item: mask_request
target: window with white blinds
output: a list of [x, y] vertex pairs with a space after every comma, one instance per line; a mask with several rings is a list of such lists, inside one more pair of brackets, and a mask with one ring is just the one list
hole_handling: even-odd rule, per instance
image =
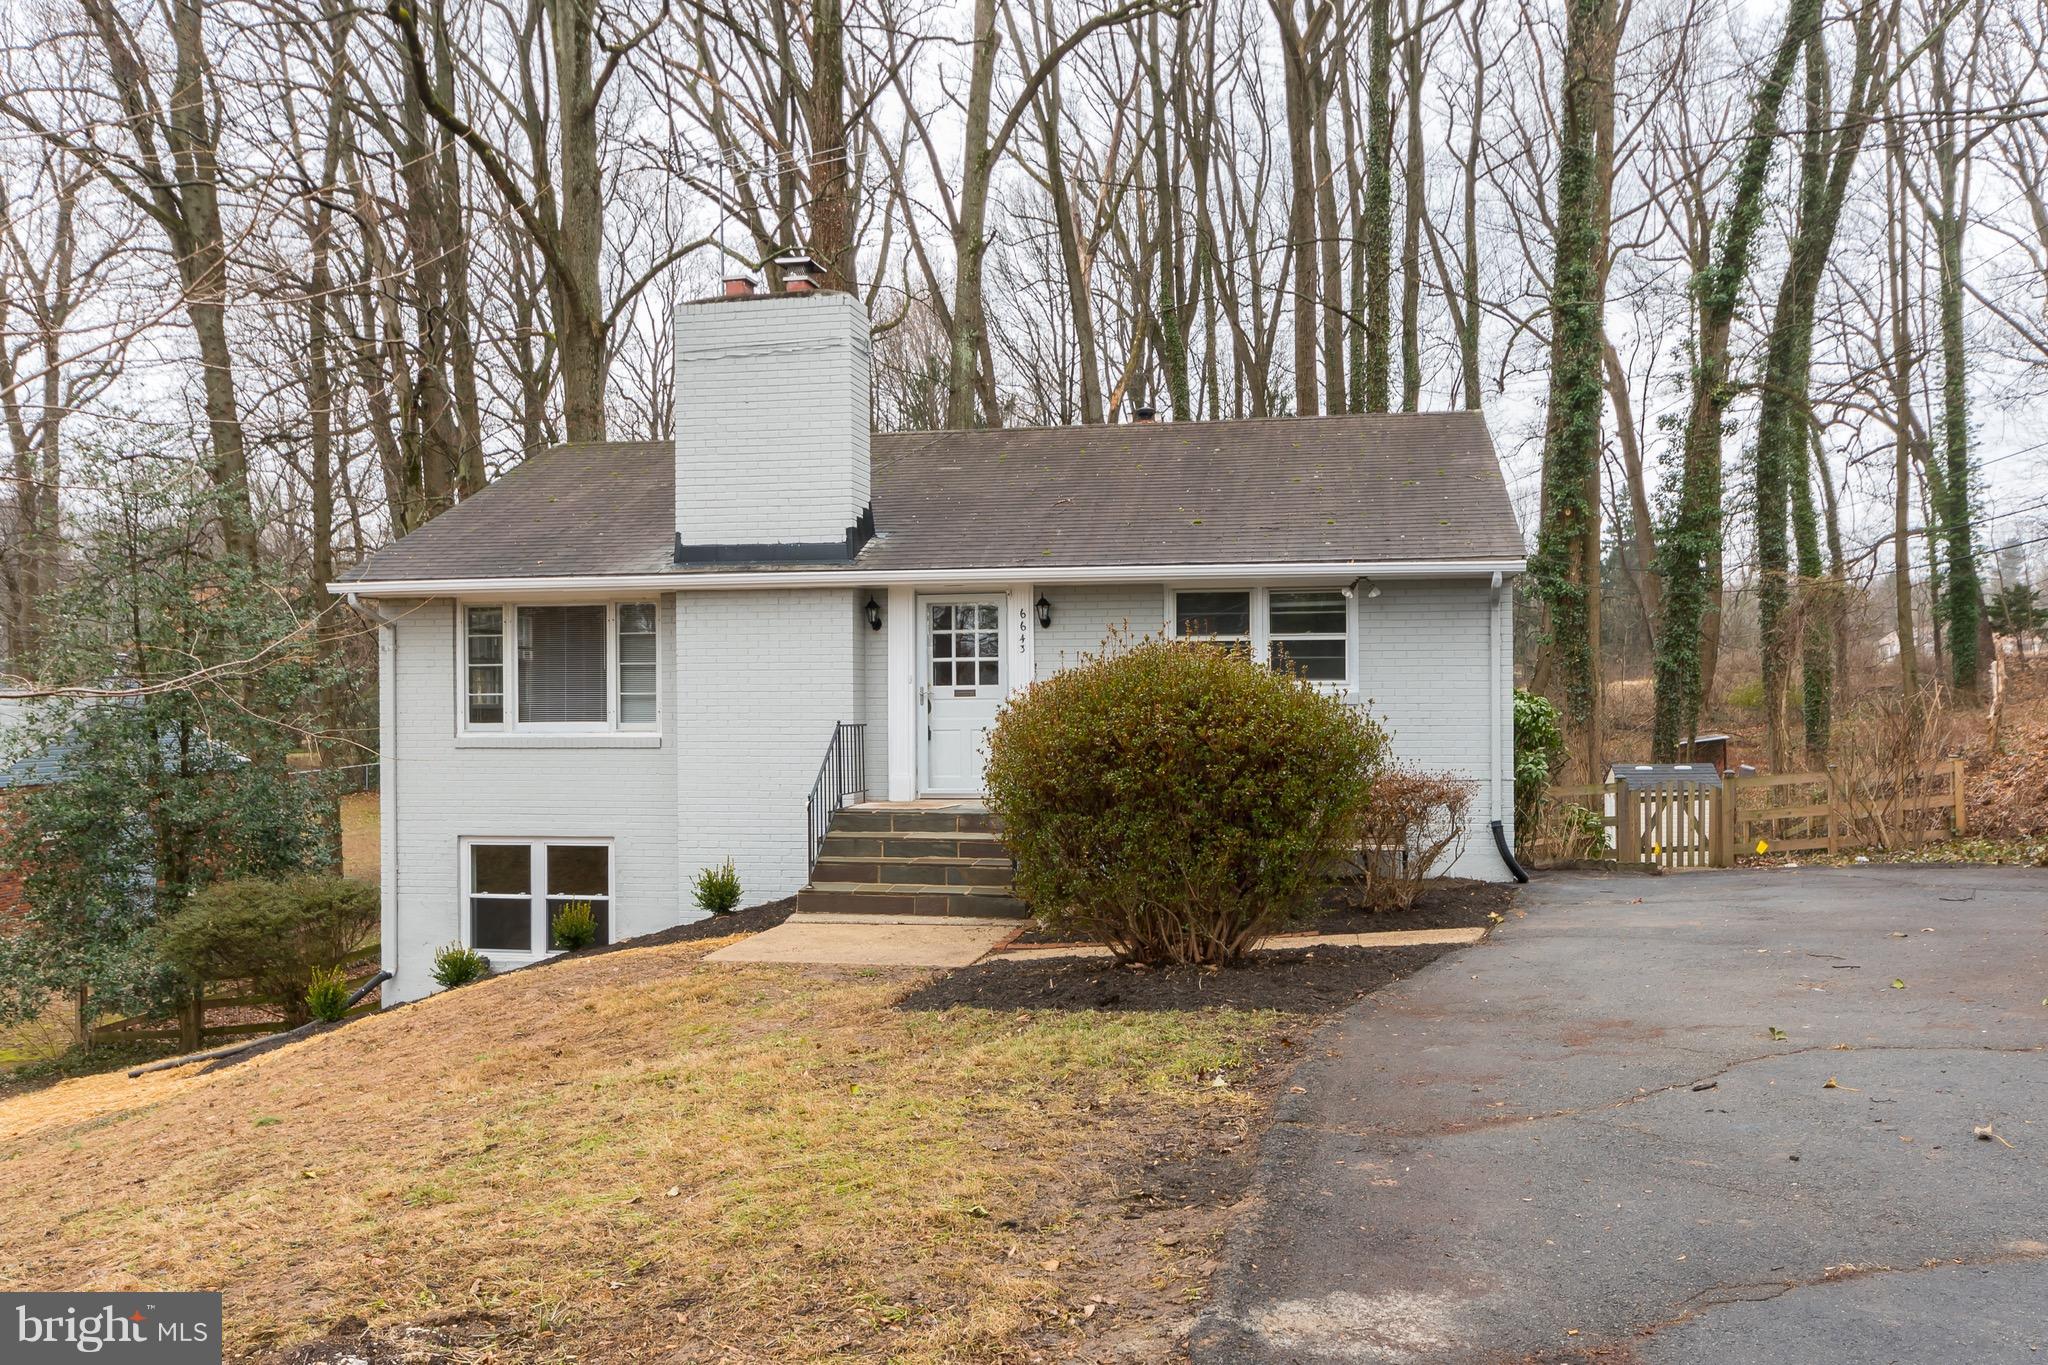
[[659, 720], [658, 610], [653, 603], [541, 605], [464, 604], [460, 669], [463, 729], [476, 732], [654, 730]]
[[518, 718], [521, 725], [605, 722], [608, 718], [606, 635], [607, 608], [600, 606], [518, 607]]
[[1280, 671], [1292, 673], [1333, 691], [1349, 688], [1353, 625], [1351, 596], [1342, 588], [1259, 588], [1173, 591], [1170, 617], [1176, 637], [1213, 641], [1244, 649]]

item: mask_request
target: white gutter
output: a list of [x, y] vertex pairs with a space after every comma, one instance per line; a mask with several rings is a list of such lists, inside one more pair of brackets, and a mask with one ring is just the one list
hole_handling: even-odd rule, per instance
[[327, 587], [360, 608], [358, 597], [408, 598], [516, 594], [526, 597], [587, 593], [714, 591], [736, 589], [910, 585], [1051, 584], [1150, 582], [1306, 582], [1348, 580], [1363, 576], [1374, 579], [1498, 578], [1524, 572], [1524, 559], [1412, 561], [1331, 561], [1311, 563], [1137, 564], [861, 571], [857, 568], [664, 572], [635, 574], [412, 579], [332, 583]]
[[399, 640], [395, 625], [403, 614], [392, 614], [388, 609], [365, 602], [357, 592], [346, 585], [334, 585], [351, 609], [377, 626], [379, 653], [379, 710], [380, 942], [380, 968], [396, 978], [399, 966], [400, 938], [398, 919], [397, 834], [400, 815], [396, 697]]
[[[1502, 703], [1497, 697], [1489, 708], [1490, 722], [1490, 765], [1491, 783], [1489, 820], [1503, 819], [1501, 800], [1502, 790], [1502, 714]], [[1487, 686], [1489, 690], [1497, 687], [1501, 672], [1500, 611], [1504, 575], [1495, 572], [1490, 579], [1489, 624], [1489, 667]]]

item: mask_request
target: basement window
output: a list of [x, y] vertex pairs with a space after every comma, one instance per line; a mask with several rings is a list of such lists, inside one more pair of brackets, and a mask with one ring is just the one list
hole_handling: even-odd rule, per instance
[[659, 678], [658, 611], [653, 603], [464, 604], [460, 618], [460, 728], [467, 733], [585, 733], [656, 730], [659, 722]]
[[462, 863], [464, 916], [462, 942], [480, 952], [502, 956], [537, 956], [560, 949], [550, 933], [554, 918], [571, 903], [586, 902], [591, 906], [600, 945], [611, 941], [612, 872], [610, 844], [603, 841], [477, 839], [466, 841]]

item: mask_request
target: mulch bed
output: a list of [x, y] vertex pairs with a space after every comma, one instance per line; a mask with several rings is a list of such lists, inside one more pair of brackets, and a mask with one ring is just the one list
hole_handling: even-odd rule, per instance
[[1256, 953], [1240, 966], [1216, 970], [1189, 968], [1146, 969], [1123, 966], [1103, 957], [1059, 958], [1037, 962], [997, 959], [954, 970], [905, 995], [897, 1008], [909, 1010], [940, 1010], [957, 1006], [1001, 1010], [1077, 1010], [1166, 1011], [1230, 1008], [1308, 1014], [1329, 1013], [1412, 973], [1462, 944], [1392, 949], [1318, 946]]
[[[759, 932], [780, 925], [796, 907], [794, 896], [718, 915], [600, 947], [583, 950], [573, 956], [583, 958], [622, 949], [640, 948]], [[566, 960], [555, 958], [545, 960], [550, 962]]]
[[[1432, 881], [1412, 908], [1398, 911], [1366, 911], [1350, 907], [1344, 887], [1333, 888], [1324, 899], [1324, 910], [1312, 920], [1285, 931], [1339, 934], [1488, 926], [1488, 913], [1506, 913], [1513, 896], [1510, 884], [1446, 878]], [[1033, 926], [1015, 941], [1021, 945], [1088, 942], [1087, 936]]]
[[[898, 1008], [921, 1010], [960, 1006], [1004, 1010], [1057, 1009], [1150, 1010], [1263, 1009], [1306, 1014], [1329, 1013], [1413, 972], [1460, 945], [1436, 945], [1391, 949], [1314, 945], [1255, 953], [1240, 966], [1217, 970], [1186, 968], [1150, 969], [1127, 967], [1102, 957], [1027, 959], [999, 958], [949, 972], [903, 997]], [[1414, 907], [1401, 912], [1375, 913], [1336, 908], [1306, 927], [1325, 934], [1489, 926], [1489, 914], [1508, 914], [1513, 888], [1503, 884], [1448, 879], [1432, 884]], [[1019, 943], [1073, 941], [1032, 932]]]

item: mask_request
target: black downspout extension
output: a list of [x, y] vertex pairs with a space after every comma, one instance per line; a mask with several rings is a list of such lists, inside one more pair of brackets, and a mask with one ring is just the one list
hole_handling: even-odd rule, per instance
[[1517, 882], [1525, 884], [1529, 881], [1529, 875], [1518, 862], [1509, 846], [1505, 833], [1503, 820], [1495, 819], [1490, 822], [1494, 840], [1500, 857]]

